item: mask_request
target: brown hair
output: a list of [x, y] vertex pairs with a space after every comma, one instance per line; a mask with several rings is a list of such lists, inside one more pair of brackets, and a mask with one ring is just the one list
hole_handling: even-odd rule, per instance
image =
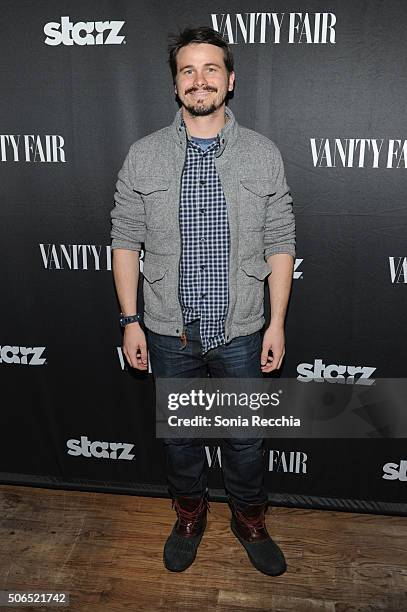
[[214, 45], [220, 47], [223, 51], [225, 65], [229, 75], [234, 69], [234, 62], [233, 55], [228, 44], [222, 36], [215, 30], [206, 26], [202, 26], [195, 28], [187, 28], [175, 35], [171, 35], [169, 40], [168, 51], [169, 56], [168, 59], [174, 83], [177, 72], [177, 64], [176, 60], [179, 50], [183, 47], [193, 43], [205, 43]]

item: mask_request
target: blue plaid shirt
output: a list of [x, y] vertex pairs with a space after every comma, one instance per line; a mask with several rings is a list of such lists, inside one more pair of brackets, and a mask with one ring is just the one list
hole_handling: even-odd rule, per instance
[[203, 353], [225, 343], [225, 323], [229, 302], [229, 262], [230, 240], [227, 207], [225, 197], [215, 165], [214, 156], [220, 144], [218, 135], [204, 151], [193, 139], [188, 139], [186, 158], [182, 178], [179, 214], [182, 246], [180, 268], [180, 300], [185, 324], [200, 318], [200, 331]]

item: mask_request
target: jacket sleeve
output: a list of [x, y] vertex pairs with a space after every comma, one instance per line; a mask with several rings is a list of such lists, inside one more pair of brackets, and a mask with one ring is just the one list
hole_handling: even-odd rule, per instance
[[284, 166], [280, 151], [274, 146], [272, 163], [273, 165], [273, 179], [275, 182], [276, 193], [269, 197], [266, 213], [266, 220], [264, 240], [265, 248], [264, 255], [266, 259], [273, 254], [282, 253], [287, 253], [291, 255], [295, 258], [296, 254], [295, 247], [295, 221], [292, 204], [292, 200], [286, 180], [285, 175]]
[[145, 212], [144, 203], [140, 195], [133, 190], [132, 185], [135, 177], [134, 160], [134, 149], [132, 145], [118, 174], [118, 179], [116, 183], [116, 191], [114, 195], [115, 205], [110, 214], [112, 223], [111, 234], [111, 249], [117, 248], [140, 251], [145, 238], [146, 227], [145, 222]]

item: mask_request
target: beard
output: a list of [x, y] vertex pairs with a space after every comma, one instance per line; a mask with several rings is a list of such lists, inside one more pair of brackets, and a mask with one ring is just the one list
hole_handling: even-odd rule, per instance
[[197, 117], [200, 116], [207, 116], [213, 113], [221, 107], [225, 101], [227, 97], [227, 92], [220, 101], [214, 101], [209, 104], [190, 104], [182, 100], [180, 100], [185, 109], [193, 116]]
[[216, 111], [219, 107], [220, 105], [218, 106], [214, 103], [211, 104], [206, 106], [204, 105], [193, 105], [183, 104], [183, 105], [190, 114], [196, 117], [201, 116], [206, 116], [211, 114]]

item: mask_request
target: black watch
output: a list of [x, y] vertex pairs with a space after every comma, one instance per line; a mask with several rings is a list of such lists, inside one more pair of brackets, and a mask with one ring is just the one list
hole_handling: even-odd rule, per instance
[[119, 321], [121, 326], [124, 327], [129, 324], [135, 322], [142, 322], [142, 316], [141, 314], [129, 315], [123, 315], [123, 313], [121, 313]]

